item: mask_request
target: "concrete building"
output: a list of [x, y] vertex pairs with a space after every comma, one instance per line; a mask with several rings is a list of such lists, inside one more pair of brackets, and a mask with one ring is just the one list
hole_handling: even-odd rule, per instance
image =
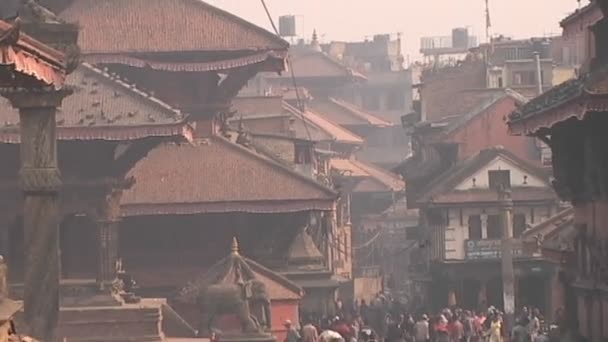
[[476, 155], [458, 163], [432, 182], [418, 200], [421, 213], [421, 224], [430, 236], [431, 276], [432, 280], [430, 297], [437, 308], [449, 305], [457, 305], [472, 309], [483, 309], [491, 305], [502, 307], [502, 283], [500, 269], [500, 250], [502, 231], [499, 215], [500, 209], [497, 190], [500, 184], [511, 189], [514, 206], [513, 226], [517, 304], [538, 307], [546, 313], [556, 309], [551, 306], [551, 299], [547, 293], [557, 273], [555, 267], [538, 258], [524, 254], [520, 238], [529, 225], [550, 218], [557, 210], [558, 201], [550, 186], [547, 174], [542, 170], [501, 147], [495, 147], [480, 152]]

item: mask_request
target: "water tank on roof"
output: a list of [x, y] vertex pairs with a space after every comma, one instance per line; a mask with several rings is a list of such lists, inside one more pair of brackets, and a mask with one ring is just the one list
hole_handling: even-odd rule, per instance
[[454, 48], [467, 49], [469, 40], [468, 31], [466, 28], [456, 28], [452, 30], [452, 47]]
[[390, 40], [390, 35], [388, 34], [376, 34], [378, 35], [374, 35], [373, 40], [375, 42], [389, 42]]
[[296, 32], [296, 19], [294, 15], [287, 15], [279, 17], [279, 32], [282, 37], [294, 37], [297, 35]]

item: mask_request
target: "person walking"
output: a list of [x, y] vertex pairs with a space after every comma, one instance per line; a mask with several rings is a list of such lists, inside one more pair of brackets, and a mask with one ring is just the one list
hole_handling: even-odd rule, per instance
[[287, 333], [286, 337], [285, 342], [300, 342], [301, 337], [297, 329], [295, 328], [290, 320], [286, 320], [284, 324], [285, 328], [287, 329]]
[[316, 327], [309, 321], [309, 322], [304, 325], [302, 329], [302, 337], [301, 341], [304, 342], [317, 342], [319, 337], [319, 335]]
[[423, 314], [416, 324], [414, 326], [414, 342], [428, 342], [430, 341], [430, 337], [428, 317], [426, 314]]

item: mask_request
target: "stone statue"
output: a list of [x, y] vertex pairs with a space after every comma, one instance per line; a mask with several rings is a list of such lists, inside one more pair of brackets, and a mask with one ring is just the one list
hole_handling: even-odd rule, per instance
[[239, 284], [222, 284], [212, 285], [202, 290], [197, 299], [197, 303], [202, 313], [198, 334], [202, 337], [209, 336], [210, 332], [215, 329], [214, 324], [216, 318], [221, 315], [230, 314], [235, 314], [240, 322], [243, 333], [262, 333], [263, 329], [256, 318], [251, 314], [250, 305], [254, 302], [259, 302], [263, 303], [268, 322], [270, 322], [270, 301], [265, 286], [262, 282], [256, 280], [252, 280]]

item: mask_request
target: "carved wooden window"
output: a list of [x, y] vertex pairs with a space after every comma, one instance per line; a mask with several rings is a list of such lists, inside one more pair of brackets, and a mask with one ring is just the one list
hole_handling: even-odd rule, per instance
[[498, 215], [488, 215], [487, 222], [487, 238], [490, 239], [501, 239], [502, 235], [502, 231], [500, 221], [500, 216]]
[[499, 189], [502, 187], [507, 188], [511, 188], [510, 170], [488, 170], [489, 185], [490, 189]]
[[525, 214], [515, 214], [513, 217], [513, 237], [516, 238], [520, 238], [523, 233], [526, 229], [526, 219]]
[[469, 240], [481, 240], [482, 238], [482, 226], [481, 219], [480, 215], [472, 215], [468, 217]]

